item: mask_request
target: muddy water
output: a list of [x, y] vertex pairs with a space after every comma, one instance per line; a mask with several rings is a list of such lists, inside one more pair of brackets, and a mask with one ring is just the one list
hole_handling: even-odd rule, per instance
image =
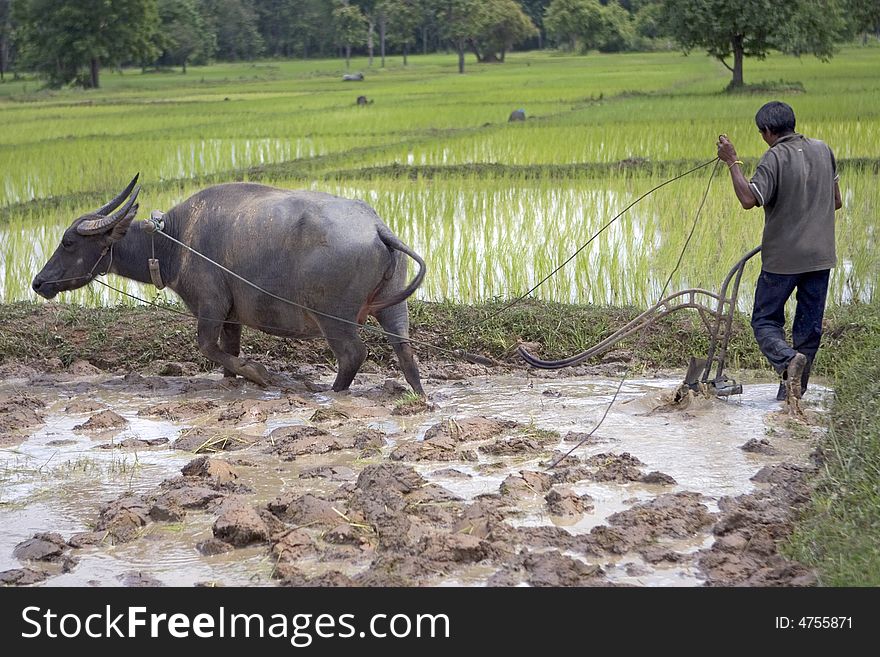
[[[329, 495], [342, 483], [353, 482], [365, 465], [387, 462], [397, 448], [424, 439], [427, 431], [441, 422], [482, 416], [516, 422], [526, 430], [543, 429], [559, 432], [539, 449], [498, 456], [474, 449], [475, 460], [403, 461], [427, 479], [466, 501], [497, 492], [505, 478], [524, 470], [541, 471], [555, 450], [568, 451], [576, 442], [565, 434], [589, 431], [601, 417], [617, 386], [617, 381], [593, 377], [537, 379], [524, 374], [480, 376], [458, 381], [430, 381], [428, 387], [433, 409], [412, 415], [392, 414], [399, 393], [387, 393], [383, 376], [360, 375], [349, 394], [314, 393], [293, 381], [294, 391], [263, 391], [246, 384], [231, 386], [218, 377], [122, 379], [118, 377], [72, 378], [66, 381], [9, 380], [0, 385], [0, 393], [27, 393], [45, 402], [44, 424], [28, 431], [20, 445], [0, 450], [0, 571], [23, 566], [12, 554], [16, 545], [40, 532], [55, 531], [65, 537], [94, 528], [100, 507], [127, 492], [146, 493], [164, 480], [179, 476], [182, 467], [197, 456], [170, 446], [193, 427], [264, 439], [262, 445], [217, 455], [232, 463], [252, 505], [264, 505], [283, 493]], [[556, 526], [573, 535], [584, 535], [606, 523], [609, 516], [665, 494], [686, 491], [701, 493], [710, 512], [717, 511], [717, 499], [753, 490], [751, 478], [764, 464], [805, 461], [814, 440], [774, 429], [781, 423], [775, 383], [746, 385], [744, 395], [727, 400], [698, 400], [685, 409], [664, 410], [663, 403], [679, 382], [672, 379], [628, 380], [597, 434], [574, 453], [583, 460], [599, 455], [628, 453], [640, 460], [643, 473], [658, 471], [675, 479], [675, 484], [586, 480], [565, 485], [578, 496], [590, 495], [592, 509], [563, 517], [551, 516], [542, 494], [518, 499], [516, 511], [503, 521], [516, 528]], [[195, 510], [179, 522], [148, 523], [136, 540], [73, 550], [78, 562], [69, 572], [49, 576], [44, 585], [126, 585], [141, 573], [149, 583], [182, 584], [271, 585], [275, 562], [263, 544], [205, 557], [194, 548], [198, 542], [211, 538], [215, 512]], [[288, 462], [265, 450], [267, 436], [274, 430], [303, 425], [319, 426], [334, 435], [349, 435], [368, 428], [382, 433], [385, 444], [377, 454], [351, 449], [300, 455]], [[644, 585], [697, 585], [702, 582], [693, 561], [649, 565], [635, 551], [587, 559], [583, 554], [561, 550], [569, 558], [600, 565], [608, 582]], [[421, 582], [434, 585], [481, 585], [498, 569], [475, 562]], [[353, 576], [365, 563], [343, 557], [305, 558], [296, 566], [309, 577], [332, 570]], [[713, 538], [709, 528], [683, 538], [660, 538], [663, 546], [685, 555], [711, 545]], [[107, 408], [122, 417], [119, 428], [103, 430], [76, 428]], [[749, 439], [769, 438], [777, 453], [772, 457], [740, 450]], [[168, 438], [168, 443], [152, 447], [103, 449], [129, 439]], [[157, 404], [179, 404], [205, 402], [193, 412], [157, 412]], [[338, 477], [299, 477], [305, 470], [328, 465], [337, 467]], [[811, 388], [813, 409], [822, 412], [824, 390]], [[316, 408], [345, 414], [331, 419], [313, 418]], [[332, 376], [312, 381], [328, 385]], [[243, 412], [222, 415], [235, 407]]]

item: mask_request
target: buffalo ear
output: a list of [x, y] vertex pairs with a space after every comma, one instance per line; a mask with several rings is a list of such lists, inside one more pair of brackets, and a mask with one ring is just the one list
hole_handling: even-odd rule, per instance
[[107, 241], [112, 244], [123, 238], [126, 234], [137, 213], [139, 206], [138, 204], [133, 204], [124, 217], [116, 223], [106, 237]]

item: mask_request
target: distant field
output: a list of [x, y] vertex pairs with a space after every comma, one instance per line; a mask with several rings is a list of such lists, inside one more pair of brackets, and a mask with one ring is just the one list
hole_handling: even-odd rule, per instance
[[[880, 139], [880, 47], [847, 48], [829, 63], [778, 56], [746, 63], [746, 82], [800, 83], [804, 92], [722, 93], [730, 75], [720, 64], [703, 56], [671, 53], [571, 56], [536, 53], [512, 54], [504, 65], [468, 65], [466, 76], [457, 75], [454, 56], [411, 57], [406, 69], [397, 57], [383, 70], [356, 59], [351, 68], [366, 73], [364, 83], [343, 83], [341, 61], [275, 62], [191, 67], [188, 73], [103, 72], [101, 90], [39, 91], [37, 81], [22, 80], [0, 84], [0, 239], [0, 302], [34, 298], [28, 285], [72, 219], [110, 197], [136, 172], [141, 171], [143, 217], [153, 208], [166, 209], [209, 183], [250, 179], [286, 187], [319, 189], [368, 200], [399, 235], [427, 258], [430, 273], [418, 295], [424, 299], [468, 302], [515, 296], [549, 272], [635, 197], [678, 172], [714, 158], [716, 135], [727, 132], [750, 169], [765, 148], [751, 118], [762, 103], [777, 97], [794, 105], [802, 132], [828, 141], [839, 158], [846, 207], [838, 215], [840, 264], [831, 283], [834, 302], [874, 299], [880, 262], [876, 241]], [[656, 193], [625, 216], [536, 294], [560, 301], [645, 305], [655, 298], [677, 260], [710, 175], [711, 166]], [[713, 183], [694, 238], [672, 286], [696, 285], [714, 289], [740, 254], [760, 242], [761, 211], [742, 212], [735, 202], [725, 168]], [[98, 289], [68, 294], [67, 299], [93, 305], [118, 301]], [[522, 107], [527, 113], [526, 123], [507, 124], [508, 113]], [[757, 267], [749, 268], [742, 302], [745, 307]], [[354, 102], [361, 93], [374, 102], [363, 108]]]

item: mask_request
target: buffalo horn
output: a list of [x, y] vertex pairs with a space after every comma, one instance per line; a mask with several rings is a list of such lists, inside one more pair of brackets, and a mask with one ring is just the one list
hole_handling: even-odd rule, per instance
[[77, 233], [84, 235], [92, 235], [102, 233], [108, 231], [126, 216], [134, 204], [140, 191], [140, 187], [138, 187], [123, 207], [118, 210], [112, 215], [95, 219], [90, 219], [82, 221], [76, 228]]
[[114, 210], [128, 197], [135, 185], [139, 177], [139, 173], [138, 172], [123, 191], [109, 202], [95, 211], [94, 214], [105, 215]]

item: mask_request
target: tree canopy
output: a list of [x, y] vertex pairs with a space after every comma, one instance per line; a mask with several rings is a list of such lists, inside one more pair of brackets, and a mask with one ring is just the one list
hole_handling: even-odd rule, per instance
[[20, 25], [21, 55], [27, 66], [44, 74], [52, 85], [57, 86], [78, 80], [83, 86], [98, 87], [100, 66], [105, 65], [117, 65], [125, 61], [149, 62], [159, 55], [156, 34], [159, 23], [156, 0], [30, 0], [14, 3], [13, 8]]
[[53, 87], [71, 83], [97, 87], [101, 67], [131, 65], [182, 66], [217, 59], [226, 61], [251, 60], [260, 57], [345, 57], [347, 64], [352, 54], [368, 54], [371, 67], [377, 41], [383, 67], [389, 51], [407, 56], [410, 52], [452, 50], [458, 55], [459, 71], [464, 73], [466, 54], [471, 51], [479, 62], [502, 62], [512, 49], [550, 46], [581, 53], [680, 47], [685, 53], [703, 49], [732, 70], [732, 86], [743, 85], [743, 61], [749, 57], [763, 58], [771, 50], [829, 58], [841, 40], [880, 34], [880, 0], [0, 0], [0, 82], [8, 71], [24, 69], [40, 73]]
[[841, 5], [835, 0], [664, 0], [661, 19], [665, 28], [686, 53], [700, 47], [723, 63], [732, 73], [731, 88], [744, 85], [743, 60], [747, 57], [764, 58], [772, 48], [797, 55], [811, 54], [824, 59], [831, 57], [835, 49], [835, 43], [844, 36], [846, 26]]

